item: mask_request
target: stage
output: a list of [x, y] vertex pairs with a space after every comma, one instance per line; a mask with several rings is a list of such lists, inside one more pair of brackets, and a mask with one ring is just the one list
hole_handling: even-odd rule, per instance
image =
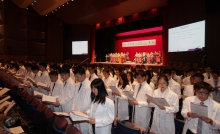
[[119, 67], [128, 65], [134, 67], [137, 65], [144, 65], [146, 70], [147, 69], [150, 67], [154, 67], [152, 68], [157, 69], [155, 71], [159, 69], [161, 67], [168, 67], [166, 65], [158, 64], [146, 64], [148, 63], [144, 64], [141, 64], [133, 62], [122, 63], [118, 63], [106, 62], [94, 62], [94, 64], [98, 64], [96, 65], [101, 64], [104, 66], [107, 65]]

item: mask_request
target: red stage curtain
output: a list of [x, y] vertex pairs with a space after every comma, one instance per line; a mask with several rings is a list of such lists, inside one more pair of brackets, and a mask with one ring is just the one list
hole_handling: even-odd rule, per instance
[[[116, 52], [129, 52], [130, 61], [131, 60], [135, 59], [134, 58], [135, 53], [138, 52], [150, 52], [159, 51], [163, 52], [162, 49], [162, 34], [157, 34], [159, 35], [148, 35], [137, 37], [137, 35], [134, 35], [135, 37], [130, 36], [126, 38], [120, 39], [116, 39]], [[122, 42], [136, 41], [143, 40], [150, 40], [152, 39], [156, 39], [156, 45], [150, 46], [145, 46], [129, 47], [122, 47]]]

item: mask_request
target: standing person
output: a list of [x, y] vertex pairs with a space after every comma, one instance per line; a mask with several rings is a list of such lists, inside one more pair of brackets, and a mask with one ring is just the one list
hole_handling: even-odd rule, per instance
[[[59, 100], [61, 99], [62, 95], [63, 82], [58, 78], [58, 74], [57, 71], [51, 71], [49, 74], [51, 81], [50, 90], [49, 88], [50, 92], [49, 95], [55, 97]], [[57, 107], [53, 105], [50, 105], [50, 109], [55, 112], [62, 112], [61, 106], [57, 106]]]
[[204, 77], [204, 81], [207, 82], [211, 79], [212, 79], [212, 66], [208, 65], [205, 67], [205, 73], [203, 73]]
[[171, 70], [169, 69], [164, 69], [163, 74], [166, 75], [169, 81], [168, 87], [171, 89], [169, 90], [171, 90], [177, 94], [180, 100], [181, 96], [181, 86], [178, 84], [180, 83], [178, 83], [171, 78]]
[[47, 86], [48, 87], [49, 87], [51, 83], [51, 82], [50, 78], [46, 69], [47, 65], [45, 62], [41, 62], [39, 65], [39, 70], [41, 71], [40, 75], [39, 82], [46, 84], [47, 85], [46, 89], [45, 87], [38, 87], [39, 92], [44, 93], [42, 94], [48, 95], [49, 93]]
[[[111, 129], [112, 125], [115, 115], [114, 104], [112, 100], [107, 97], [108, 95], [103, 81], [99, 78], [92, 80], [91, 87], [92, 91], [91, 95], [91, 99], [92, 103], [91, 102], [90, 106], [86, 112], [83, 112], [87, 114], [92, 118], [89, 118], [89, 123], [93, 125], [91, 126], [90, 124], [88, 134], [111, 134]], [[88, 133], [83, 133], [83, 132], [81, 133], [86, 134]]]
[[[220, 105], [209, 97], [210, 92], [211, 94], [212, 88], [208, 83], [204, 82], [199, 82], [194, 84], [194, 88], [196, 95], [194, 96], [188, 97], [184, 100], [183, 105], [183, 107], [181, 113], [186, 120], [183, 131], [183, 134], [216, 134], [220, 133], [218, 131], [220, 128]], [[192, 102], [207, 106], [208, 108], [208, 117], [200, 116], [195, 113], [192, 113], [191, 109], [191, 105], [190, 105]]]
[[212, 86], [213, 90], [212, 94], [213, 100], [214, 100], [219, 103], [220, 103], [220, 77], [219, 79], [220, 74], [218, 70], [213, 70], [212, 73], [212, 78], [206, 82], [208, 83]]
[[153, 94], [153, 97], [158, 98], [165, 98], [169, 105], [169, 107], [167, 106], [155, 105], [151, 103], [149, 99], [147, 99], [147, 103], [148, 102], [150, 106], [154, 106], [155, 108], [153, 117], [153, 121], [150, 132], [154, 133], [155, 134], [175, 134], [174, 115], [176, 113], [179, 111], [179, 99], [176, 93], [173, 92], [168, 86], [169, 83], [166, 75], [162, 75], [158, 77], [158, 86], [161, 88], [156, 89]]
[[[75, 85], [71, 77], [70, 76], [70, 72], [69, 68], [65, 67], [63, 67], [61, 68], [59, 73], [60, 73], [62, 80], [63, 78], [64, 83], [62, 87], [61, 96], [57, 101], [56, 103], [51, 103], [56, 107], [57, 107], [61, 106], [62, 112], [70, 113], [69, 112], [71, 111], [72, 101], [73, 103], [73, 98], [75, 87]], [[70, 123], [70, 120], [66, 118], [69, 123]]]
[[110, 76], [110, 72], [109, 69], [105, 68], [103, 71], [103, 75], [104, 77], [102, 79], [107, 87], [108, 88], [110, 86], [116, 86], [116, 83], [114, 79]]
[[146, 70], [145, 72], [146, 76], [146, 81], [150, 86], [152, 89], [153, 90], [155, 90], [155, 86], [151, 80], [152, 79], [152, 75], [150, 74], [152, 74], [150, 70]]
[[[71, 110], [78, 111], [82, 112], [87, 110], [91, 102], [90, 93], [91, 95], [91, 90], [90, 86], [91, 82], [88, 79], [86, 75], [86, 71], [83, 67], [79, 66], [74, 69], [74, 74], [77, 81], [79, 82], [77, 86], [75, 87], [72, 106]], [[83, 134], [87, 134], [89, 126], [90, 125], [86, 122], [75, 122], [74, 126], [78, 128]]]
[[91, 64], [88, 66], [88, 70], [90, 74], [89, 78], [88, 78], [91, 83], [94, 79], [98, 78], [95, 72], [96, 68], [97, 67], [93, 64]]
[[128, 91], [129, 93], [133, 95], [133, 90], [131, 86], [129, 84], [125, 73], [121, 73], [123, 74], [120, 74], [119, 79], [117, 86], [116, 86], [120, 93], [114, 93], [114, 92], [111, 94], [115, 95], [115, 105], [116, 113], [115, 113], [118, 118], [120, 118], [120, 120], [127, 120], [129, 119], [128, 104], [128, 100], [126, 96], [124, 95], [124, 91]]
[[176, 69], [175, 68], [171, 68], [171, 75], [172, 79], [181, 85], [182, 83], [181, 77], [177, 75], [176, 74]]
[[148, 107], [148, 104], [146, 100], [146, 94], [152, 96], [153, 92], [153, 91], [149, 85], [146, 82], [145, 72], [143, 70], [139, 70], [137, 73], [137, 77], [136, 77], [139, 84], [136, 85], [134, 91], [134, 97], [136, 100], [134, 101], [128, 100], [129, 104], [133, 106], [133, 119], [132, 117], [133, 123], [145, 128], [147, 130], [149, 125], [151, 114], [151, 109], [152, 108]]

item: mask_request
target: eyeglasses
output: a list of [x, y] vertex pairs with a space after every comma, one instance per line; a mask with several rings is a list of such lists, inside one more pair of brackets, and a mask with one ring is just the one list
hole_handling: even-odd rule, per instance
[[210, 93], [206, 92], [202, 92], [196, 91], [196, 94], [200, 95], [204, 95], [202, 96], [207, 95]]

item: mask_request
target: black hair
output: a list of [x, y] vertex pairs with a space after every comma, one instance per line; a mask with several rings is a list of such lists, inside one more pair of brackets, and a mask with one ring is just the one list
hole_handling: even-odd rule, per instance
[[56, 64], [52, 64], [51, 66], [50, 64], [50, 69], [57, 70], [57, 65]]
[[171, 69], [164, 69], [163, 72], [163, 74], [166, 74], [171, 75]]
[[121, 84], [119, 80], [118, 85], [118, 86], [122, 85], [122, 89], [124, 89], [128, 84], [129, 86], [128, 78], [127, 80], [127, 75], [125, 73], [121, 73], [120, 76], [123, 81], [123, 84]]
[[110, 73], [108, 68], [104, 68], [103, 71], [104, 72], [108, 74], [110, 74]]
[[188, 72], [195, 72], [195, 68], [189, 68]]
[[160, 79], [164, 79], [167, 83], [168, 86], [169, 82], [169, 81], [167, 76], [163, 74], [162, 74], [158, 77], [157, 82], [157, 86], [158, 84]]
[[210, 67], [212, 70], [212, 66], [210, 65], [206, 65], [205, 68], [206, 68]]
[[209, 84], [205, 82], [201, 81], [202, 82], [198, 82], [193, 85], [195, 86], [193, 86], [195, 91], [197, 91], [201, 89], [207, 90], [209, 93], [212, 92], [212, 86]]
[[134, 81], [134, 77], [132, 72], [130, 71], [128, 71], [127, 74], [129, 74], [131, 77], [131, 83], [135, 82]]
[[48, 74], [51, 76], [58, 76], [58, 75], [57, 71], [52, 71]]
[[46, 68], [47, 67], [47, 63], [45, 62], [41, 62], [38, 64]]
[[94, 64], [90, 64], [89, 63], [88, 68], [90, 68], [94, 70], [96, 69], [96, 65]]
[[29, 63], [27, 63], [23, 66], [27, 67], [31, 67], [31, 64]]
[[98, 67], [103, 68], [103, 65], [100, 63], [98, 66]]
[[204, 78], [204, 75], [200, 73], [196, 73], [193, 75], [193, 79], [194, 77], [198, 77], [202, 79], [203, 82]]
[[220, 72], [218, 70], [214, 70], [213, 69], [212, 74], [215, 74], [220, 75]]
[[17, 64], [15, 64], [14, 67], [17, 72], [19, 69], [19, 65]]
[[70, 74], [70, 69], [65, 67], [62, 67], [59, 71], [60, 74]]
[[137, 76], [141, 75], [139, 76], [143, 77], [147, 77], [145, 75], [145, 72], [142, 70], [138, 70], [136, 77]]
[[147, 83], [150, 84], [152, 78], [152, 74], [150, 70], [146, 70], [145, 73], [146, 76], [148, 76]]
[[135, 69], [136, 68], [139, 68], [140, 70], [141, 66], [140, 65], [136, 65]]
[[90, 87], [91, 85], [91, 89], [94, 88], [96, 88], [98, 90], [98, 94], [96, 97], [95, 95], [92, 91], [91, 93], [91, 100], [95, 102], [97, 102], [103, 104], [104, 104], [106, 100], [106, 96], [108, 96], [107, 90], [106, 90], [104, 82], [101, 80], [103, 79], [97, 78], [92, 81]]
[[35, 64], [31, 66], [31, 70], [38, 70], [39, 72], [39, 66], [38, 66]]
[[115, 76], [115, 72], [114, 68], [113, 68], [108, 69], [112, 72], [112, 76], [114, 77]]
[[81, 66], [77, 66], [79, 67], [74, 68], [74, 74], [76, 75], [77, 74], [81, 75], [85, 74], [85, 69]]
[[175, 68], [171, 68], [170, 70], [176, 72], [176, 69]]

